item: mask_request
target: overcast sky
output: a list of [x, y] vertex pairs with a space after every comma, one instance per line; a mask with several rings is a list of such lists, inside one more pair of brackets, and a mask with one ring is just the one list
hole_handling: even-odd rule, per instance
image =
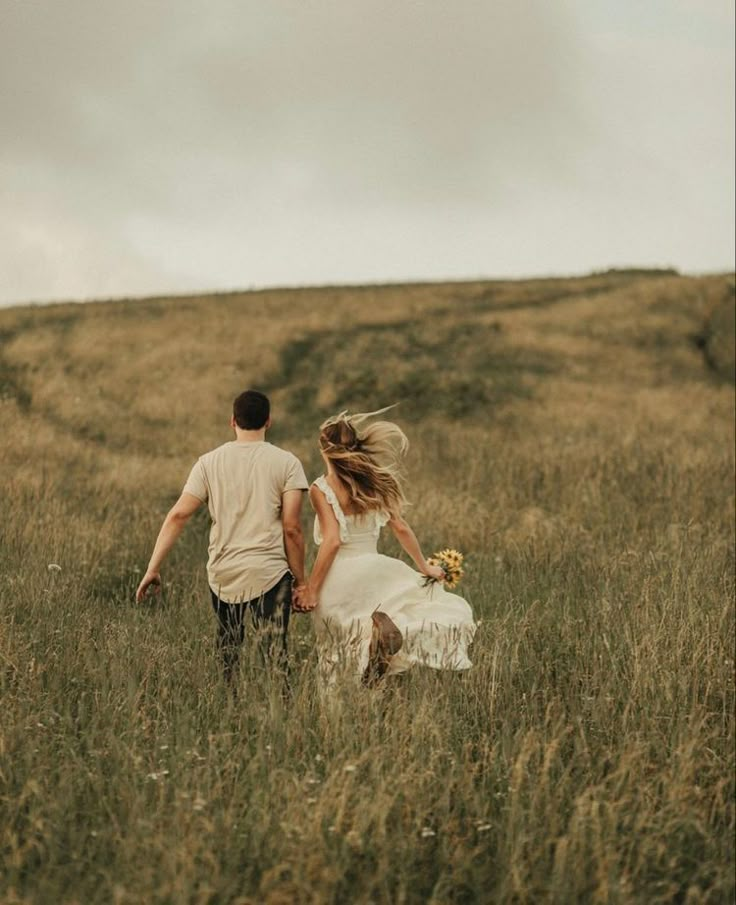
[[732, 0], [208, 0], [0, 0], [0, 302], [117, 296], [275, 285], [578, 273], [616, 265], [671, 265], [692, 273], [734, 267], [734, 20]]

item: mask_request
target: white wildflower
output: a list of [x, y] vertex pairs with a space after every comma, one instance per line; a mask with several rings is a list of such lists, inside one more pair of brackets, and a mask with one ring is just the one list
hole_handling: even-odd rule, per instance
[[420, 834], [422, 838], [428, 838], [436, 836], [436, 832], [429, 826], [422, 827], [421, 834]]
[[59, 573], [63, 570], [60, 565], [56, 563], [49, 563], [47, 566], [47, 570], [50, 572], [55, 572]]
[[356, 765], [352, 764], [346, 764], [344, 768], [344, 772], [348, 772], [349, 773], [355, 772], [357, 768]]

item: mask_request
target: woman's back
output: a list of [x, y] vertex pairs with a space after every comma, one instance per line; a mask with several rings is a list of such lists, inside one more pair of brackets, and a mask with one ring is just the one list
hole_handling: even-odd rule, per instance
[[324, 475], [324, 480], [332, 490], [335, 495], [342, 510], [345, 515], [356, 515], [360, 513], [352, 497], [350, 489], [348, 485], [336, 475], [332, 474]]
[[[377, 553], [377, 542], [381, 529], [389, 520], [388, 514], [374, 510], [362, 513], [345, 511], [333, 487], [326, 476], [322, 476], [313, 483], [322, 493], [330, 506], [338, 523], [341, 546], [339, 552], [354, 554]], [[316, 516], [314, 524], [314, 541], [319, 546], [323, 539], [319, 518]]]

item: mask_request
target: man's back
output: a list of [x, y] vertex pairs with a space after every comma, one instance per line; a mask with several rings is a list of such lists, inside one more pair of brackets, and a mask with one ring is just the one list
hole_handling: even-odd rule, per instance
[[289, 490], [306, 490], [308, 486], [301, 463], [294, 455], [265, 441], [231, 441], [203, 455], [194, 466], [183, 490], [207, 503], [212, 520], [207, 571], [210, 587], [223, 601], [232, 602], [254, 599], [272, 588], [288, 570], [281, 519], [282, 495]]

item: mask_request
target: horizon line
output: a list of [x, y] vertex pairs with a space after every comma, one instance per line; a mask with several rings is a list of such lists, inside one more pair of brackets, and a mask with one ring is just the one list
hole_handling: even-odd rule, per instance
[[577, 273], [545, 272], [527, 275], [477, 276], [424, 278], [411, 277], [394, 279], [360, 281], [301, 283], [279, 283], [255, 285], [239, 288], [176, 290], [137, 294], [130, 294], [77, 298], [58, 298], [15, 300], [0, 302], [0, 309], [30, 307], [42, 307], [84, 304], [101, 304], [186, 298], [190, 299], [203, 296], [231, 295], [252, 293], [312, 291], [318, 290], [386, 288], [468, 283], [527, 282], [550, 280], [580, 279], [619, 273], [688, 277], [719, 276], [730, 276], [736, 274], [736, 266], [726, 269], [683, 271], [672, 265], [629, 265], [604, 267]]

